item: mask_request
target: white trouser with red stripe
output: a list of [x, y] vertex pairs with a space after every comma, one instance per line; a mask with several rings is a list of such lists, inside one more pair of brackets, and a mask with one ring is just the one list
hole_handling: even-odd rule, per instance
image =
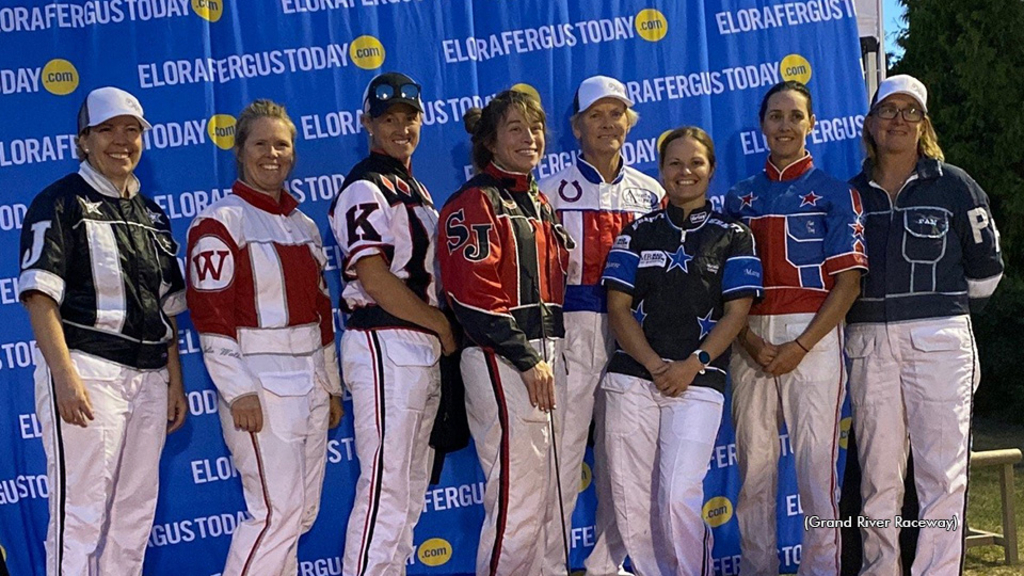
[[141, 575], [148, 536], [153, 524], [158, 492], [159, 461], [166, 435], [168, 370], [138, 370], [73, 350], [69, 355], [89, 395], [94, 417], [85, 429], [60, 421], [49, 371], [41, 355], [37, 354], [34, 376], [37, 414], [41, 425], [44, 450], [46, 454], [50, 517], [45, 545], [47, 575], [80, 575], [95, 576], [111, 574]]
[[648, 380], [617, 373], [607, 373], [602, 383], [606, 403], [605, 412], [607, 451], [616, 520], [636, 575], [709, 576], [714, 573], [712, 562], [713, 535], [703, 518], [704, 493], [703, 484], [721, 421], [724, 399], [722, 394], [711, 388], [692, 386], [677, 398], [666, 397]]
[[[550, 338], [546, 343], [546, 355], [554, 372], [557, 408], [553, 413], [555, 433], [552, 438], [547, 415], [530, 404], [528, 392], [518, 370], [503, 358], [478, 347], [464, 349], [461, 362], [469, 426], [486, 480], [484, 499], [485, 514], [477, 554], [476, 571], [477, 575], [550, 575], [546, 562], [546, 534], [558, 534], [561, 529], [556, 474], [552, 444], [561, 440], [561, 407], [565, 405], [565, 371], [562, 361], [563, 340]], [[562, 575], [566, 574], [564, 559], [553, 573]], [[542, 350], [540, 340], [532, 342], [538, 351]]]
[[[745, 576], [779, 575], [779, 564], [776, 533], [776, 506], [778, 491], [779, 431], [785, 421], [794, 455], [799, 496], [804, 515], [826, 520], [838, 518], [839, 487], [836, 467], [839, 447], [841, 407], [845, 396], [846, 375], [841, 324], [812, 348], [794, 371], [775, 378], [768, 374], [739, 346], [734, 346], [730, 369], [733, 389], [732, 408], [741, 484], [736, 510], [741, 536], [741, 573]], [[816, 528], [803, 532], [800, 576], [839, 574], [840, 533], [838, 528]], [[778, 345], [797, 338], [813, 318], [813, 313], [748, 317], [749, 327], [768, 342]]]
[[[297, 574], [297, 549], [299, 537], [311, 528], [317, 517], [325, 469], [329, 415], [329, 394], [314, 374], [311, 356], [306, 370], [281, 372], [254, 369], [260, 380], [257, 392], [263, 412], [263, 426], [260, 432], [252, 433], [235, 428], [229, 405], [221, 398], [219, 411], [224, 439], [241, 478], [245, 501], [251, 518], [240, 524], [232, 536], [223, 576], [293, 576]], [[248, 356], [250, 363], [259, 361]]]
[[344, 553], [343, 574], [359, 576], [391, 576], [405, 574], [407, 560], [413, 552], [413, 530], [423, 509], [433, 458], [433, 450], [428, 444], [440, 397], [440, 343], [435, 335], [405, 329], [347, 330], [342, 337], [343, 376], [353, 399], [356, 451], [361, 466], [354, 503], [348, 522]]
[[922, 529], [911, 573], [915, 575], [941, 576], [961, 574], [966, 532], [964, 528], [973, 397], [981, 376], [969, 316], [963, 316], [886, 324], [856, 324], [849, 326], [847, 350], [851, 359], [850, 389], [862, 476], [863, 514], [869, 518], [890, 520], [889, 527], [862, 528], [863, 564], [861, 574], [875, 576], [896, 576], [900, 575], [899, 530], [892, 520], [901, 511], [909, 441], [914, 455], [914, 475], [922, 519], [956, 521], [955, 529]]
[[[571, 523], [581, 485], [583, 462], [599, 384], [610, 353], [614, 348], [614, 340], [610, 337], [607, 315], [595, 312], [578, 311], [563, 313], [566, 333], [564, 355], [566, 371], [566, 401], [560, 405], [556, 417], [561, 416], [562, 436], [560, 459], [563, 503], [566, 519], [567, 541], [571, 543]], [[602, 576], [618, 574], [626, 555], [615, 521], [603, 442], [603, 422], [598, 421], [595, 435], [593, 480], [598, 499], [595, 526], [597, 540], [585, 563], [588, 574]], [[565, 566], [563, 543], [560, 523], [547, 533], [547, 567], [553, 574]]]

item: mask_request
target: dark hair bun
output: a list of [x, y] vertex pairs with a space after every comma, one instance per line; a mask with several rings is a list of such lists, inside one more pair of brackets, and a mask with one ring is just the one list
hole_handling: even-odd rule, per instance
[[465, 130], [470, 134], [474, 134], [484, 111], [478, 107], [469, 108], [464, 114], [463, 121]]

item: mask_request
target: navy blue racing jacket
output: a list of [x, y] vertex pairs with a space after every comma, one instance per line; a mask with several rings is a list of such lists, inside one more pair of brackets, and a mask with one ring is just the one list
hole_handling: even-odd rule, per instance
[[962, 169], [931, 158], [920, 158], [913, 173], [892, 202], [887, 192], [871, 180], [871, 165], [866, 165], [864, 171], [850, 181], [859, 192], [863, 203], [865, 236], [870, 269], [862, 280], [862, 293], [848, 314], [847, 323], [877, 323], [957, 316], [980, 310], [994, 291], [1002, 276], [1004, 267], [999, 246], [999, 235], [989, 207], [988, 197], [978, 184]]

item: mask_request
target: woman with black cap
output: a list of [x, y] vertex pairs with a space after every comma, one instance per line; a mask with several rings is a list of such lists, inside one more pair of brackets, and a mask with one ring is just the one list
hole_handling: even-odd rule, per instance
[[542, 574], [546, 553], [560, 555], [567, 566], [564, 539], [550, 539], [563, 550], [546, 551], [548, 533], [564, 529], [567, 518], [561, 517], [557, 472], [554, 463], [561, 435], [560, 420], [553, 415], [557, 405], [564, 404], [565, 372], [562, 356], [564, 332], [562, 310], [569, 253], [573, 243], [563, 229], [546, 197], [540, 192], [531, 173], [545, 153], [545, 114], [536, 98], [513, 90], [499, 93], [484, 109], [467, 111], [466, 126], [472, 134], [474, 166], [481, 171], [452, 196], [442, 211], [439, 243], [441, 267], [447, 296], [470, 343], [461, 356], [468, 420], [482, 469], [487, 477], [484, 499], [485, 516], [477, 553], [476, 574]]
[[374, 575], [404, 574], [408, 558], [413, 552], [413, 530], [421, 511], [433, 460], [428, 441], [440, 398], [439, 356], [457, 349], [450, 325], [438, 307], [439, 283], [435, 267], [436, 212], [427, 189], [412, 175], [411, 158], [419, 142], [423, 110], [419, 84], [404, 74], [389, 72], [373, 78], [364, 93], [362, 124], [370, 137], [370, 155], [352, 168], [330, 210], [331, 229], [344, 256], [342, 307], [347, 314], [342, 344], [344, 379], [353, 399], [356, 449], [361, 469], [348, 526], [343, 563], [345, 574]]
[[36, 360], [35, 385], [37, 413], [42, 427], [49, 485], [50, 518], [46, 542], [46, 572], [50, 574], [140, 574], [157, 501], [159, 460], [166, 434], [181, 427], [187, 411], [177, 347], [176, 315], [185, 310], [185, 290], [167, 217], [157, 204], [140, 194], [140, 183], [133, 173], [141, 158], [143, 131], [150, 128], [137, 99], [122, 89], [107, 87], [91, 91], [79, 111], [77, 147], [81, 161], [78, 171], [55, 182], [36, 197], [26, 215], [21, 240], [20, 298], [27, 308], [42, 359]]
[[901, 509], [909, 445], [913, 451], [913, 468], [921, 519], [950, 523], [947, 529], [921, 531], [911, 574], [952, 575], [961, 573], [964, 553], [966, 499], [973, 397], [981, 376], [969, 313], [980, 311], [996, 288], [1004, 272], [997, 232], [985, 192], [964, 170], [946, 163], [927, 109], [927, 89], [918, 79], [898, 74], [881, 82], [864, 125], [863, 138], [868, 156], [862, 172], [851, 181], [863, 198], [865, 221], [863, 231], [872, 272], [863, 279], [863, 292], [849, 312], [846, 352], [851, 359], [850, 390], [862, 477], [863, 516], [890, 522], [863, 529], [863, 574], [899, 574], [898, 527], [891, 520]]

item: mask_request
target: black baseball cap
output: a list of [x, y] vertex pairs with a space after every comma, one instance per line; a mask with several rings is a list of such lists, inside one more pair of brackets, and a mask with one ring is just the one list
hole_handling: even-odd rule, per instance
[[384, 114], [393, 104], [407, 104], [419, 112], [424, 112], [420, 96], [421, 86], [407, 75], [396, 72], [387, 72], [374, 77], [367, 86], [363, 99], [363, 111], [374, 119]]

